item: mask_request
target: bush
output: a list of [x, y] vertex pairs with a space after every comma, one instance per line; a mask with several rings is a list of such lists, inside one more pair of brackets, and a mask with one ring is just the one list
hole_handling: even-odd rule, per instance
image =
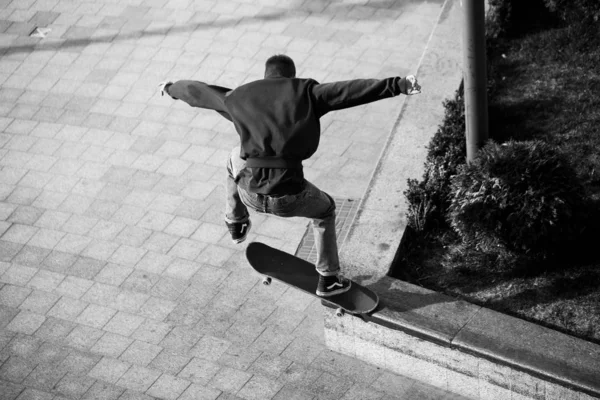
[[501, 146], [490, 140], [471, 164], [463, 166], [452, 180], [452, 197], [448, 215], [450, 224], [464, 241], [490, 248], [499, 245], [518, 252], [547, 254], [576, 239], [579, 233], [578, 212], [584, 207], [584, 192], [575, 172], [565, 157], [551, 146], [539, 141], [519, 142], [511, 141]]
[[489, 38], [516, 37], [526, 33], [534, 31], [540, 28], [555, 24], [555, 19], [553, 14], [543, 1], [556, 1], [554, 0], [489, 0], [490, 9], [487, 14], [486, 23], [486, 34]]
[[404, 193], [408, 203], [408, 225], [418, 231], [427, 230], [434, 226], [438, 227], [446, 224], [446, 212], [449, 205], [450, 177], [456, 174], [459, 166], [465, 163], [466, 155], [465, 116], [463, 86], [462, 82], [453, 100], [446, 100], [443, 104], [445, 109], [444, 120], [433, 137], [428, 147], [428, 151], [423, 178], [420, 182], [415, 179], [408, 179], [408, 188]]
[[547, 7], [553, 12], [555, 12], [562, 21], [569, 24], [578, 22], [591, 23], [600, 21], [600, 1], [596, 0], [544, 0]]

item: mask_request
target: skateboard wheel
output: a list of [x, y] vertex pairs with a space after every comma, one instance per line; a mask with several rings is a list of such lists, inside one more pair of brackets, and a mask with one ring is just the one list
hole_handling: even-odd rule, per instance
[[336, 311], [336, 316], [338, 317], [342, 317], [344, 314], [344, 310], [342, 308], [338, 308]]
[[272, 280], [270, 279], [272, 278], [268, 277], [263, 279], [263, 284], [266, 285], [270, 285]]

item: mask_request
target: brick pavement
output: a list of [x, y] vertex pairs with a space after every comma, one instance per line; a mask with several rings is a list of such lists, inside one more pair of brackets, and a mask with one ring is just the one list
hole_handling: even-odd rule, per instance
[[[264, 288], [246, 265], [242, 247], [230, 244], [222, 221], [224, 161], [238, 138], [228, 122], [215, 115], [157, 95], [157, 84], [164, 79], [197, 79], [232, 87], [261, 77], [264, 60], [274, 53], [289, 53], [297, 62], [299, 75], [325, 81], [364, 77], [383, 77], [414, 72], [441, 9], [442, 1], [398, 1], [260, 0], [256, 1], [176, 0], [0, 0], [0, 396], [1, 400], [52, 399], [377, 399], [452, 398], [447, 394], [325, 349], [320, 302], [277, 284]], [[320, 150], [306, 165], [306, 176], [334, 196], [360, 199], [402, 102], [392, 99], [326, 116]], [[253, 215], [253, 231], [248, 241], [258, 240], [294, 253], [306, 229], [306, 222]], [[28, 37], [35, 27], [52, 29], [44, 39]]]

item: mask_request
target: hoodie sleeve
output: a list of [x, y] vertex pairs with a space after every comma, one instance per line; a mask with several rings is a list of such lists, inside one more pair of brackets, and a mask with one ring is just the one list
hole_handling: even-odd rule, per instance
[[180, 80], [166, 87], [166, 91], [172, 98], [183, 101], [194, 107], [209, 109], [216, 111], [224, 117], [231, 121], [231, 118], [225, 105], [225, 95], [232, 90], [230, 89], [214, 85], [209, 85], [200, 81], [184, 80]]
[[398, 77], [392, 77], [385, 79], [361, 79], [319, 84], [313, 85], [312, 92], [317, 102], [319, 111], [323, 115], [330, 111], [339, 110], [360, 105], [395, 96], [404, 93], [401, 91], [402, 83], [404, 78]]

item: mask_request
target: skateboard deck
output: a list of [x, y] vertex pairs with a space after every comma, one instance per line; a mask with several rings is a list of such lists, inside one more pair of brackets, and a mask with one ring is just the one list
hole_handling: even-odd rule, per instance
[[264, 277], [263, 283], [267, 285], [274, 279], [288, 285], [296, 288], [322, 300], [337, 309], [337, 315], [341, 316], [345, 312], [353, 314], [366, 314], [375, 310], [379, 302], [377, 294], [353, 281], [350, 290], [344, 293], [328, 297], [317, 296], [316, 292], [319, 278], [314, 264], [287, 253], [258, 242], [252, 242], [247, 246], [246, 256], [252, 268]]

